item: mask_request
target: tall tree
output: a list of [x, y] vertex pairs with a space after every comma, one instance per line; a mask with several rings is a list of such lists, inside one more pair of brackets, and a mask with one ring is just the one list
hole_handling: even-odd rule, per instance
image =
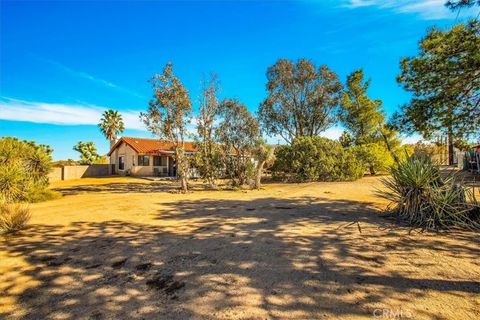
[[101, 131], [110, 143], [110, 149], [112, 148], [116, 141], [118, 135], [124, 131], [124, 123], [121, 115], [118, 111], [111, 109], [104, 111], [98, 125]]
[[183, 192], [188, 192], [188, 182], [189, 160], [185, 153], [185, 139], [187, 135], [187, 124], [189, 123], [192, 110], [191, 102], [187, 90], [178, 78], [174, 75], [172, 63], [167, 63], [163, 70], [162, 74], [155, 74], [151, 79], [153, 90], [153, 98], [149, 103], [149, 107], [147, 113], [141, 113], [140, 117], [150, 132], [162, 139], [170, 140], [174, 146], [174, 156], [176, 161], [178, 178], [181, 184], [181, 188]]
[[252, 152], [258, 139], [260, 138], [260, 127], [257, 119], [251, 115], [245, 105], [234, 99], [228, 99], [221, 102], [220, 116], [221, 120], [217, 130], [219, 141], [223, 149], [227, 175], [230, 176], [233, 185], [240, 186], [246, 184], [249, 177], [249, 173], [253, 170], [253, 165], [251, 161]]
[[364, 80], [364, 71], [360, 69], [353, 72], [347, 78], [346, 88], [342, 95], [339, 114], [339, 118], [343, 124], [347, 131], [339, 138], [343, 146], [355, 146], [354, 149], [360, 159], [364, 162], [371, 174], [375, 174], [379, 170], [383, 170], [391, 164], [394, 160], [398, 163], [399, 160], [397, 154], [400, 144], [396, 131], [389, 128], [386, 124], [381, 101], [372, 99], [367, 94], [370, 84], [370, 80]]
[[94, 143], [95, 142], [82, 142], [80, 141], [72, 148], [76, 151], [80, 153], [80, 159], [81, 157], [80, 163], [82, 164], [89, 165], [93, 164], [101, 158], [102, 157], [98, 154], [97, 149]]
[[200, 170], [202, 176], [212, 188], [215, 186], [215, 181], [217, 177], [218, 169], [218, 163], [219, 157], [218, 146], [215, 142], [215, 123], [218, 117], [220, 109], [219, 99], [218, 101], [219, 82], [215, 74], [211, 74], [210, 79], [202, 82], [202, 94], [200, 100], [199, 115], [197, 118], [197, 143], [199, 147], [199, 152], [196, 158], [197, 166]]
[[326, 66], [315, 67], [313, 63], [305, 59], [301, 59], [295, 62], [284, 59], [280, 59], [272, 66], [268, 68], [267, 73], [268, 82], [266, 87], [268, 91], [268, 96], [259, 107], [259, 118], [268, 134], [282, 136], [287, 142], [291, 142], [295, 137], [306, 136], [315, 136], [327, 129], [335, 122], [335, 111], [339, 101], [342, 87], [337, 75]]
[[429, 31], [425, 38], [419, 43], [420, 53], [415, 57], [401, 59], [401, 73], [396, 80], [407, 90], [413, 93], [413, 97], [410, 103], [402, 108], [401, 113], [396, 114], [396, 125], [409, 132], [416, 131], [422, 134], [424, 138], [429, 139], [435, 134], [442, 133], [448, 136], [449, 143], [450, 165], [453, 161], [453, 144], [456, 139], [466, 140], [471, 136], [479, 133], [480, 123], [480, 25], [479, 21], [473, 20], [465, 24], [459, 24], [446, 31], [439, 30], [435, 28]]
[[364, 73], [362, 69], [352, 72], [347, 78], [346, 90], [342, 94], [339, 113], [339, 117], [351, 137], [352, 137], [354, 144], [363, 144], [372, 142], [378, 131], [384, 122], [384, 115], [382, 109], [382, 101], [370, 99], [366, 93], [370, 85], [370, 80], [364, 80]]

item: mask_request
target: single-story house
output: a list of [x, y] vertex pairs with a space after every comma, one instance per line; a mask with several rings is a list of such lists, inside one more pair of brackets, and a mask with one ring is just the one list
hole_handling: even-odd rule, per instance
[[[127, 137], [122, 137], [115, 143], [107, 154], [110, 158], [110, 164], [114, 165], [114, 172], [121, 175], [144, 176], [150, 176], [173, 177], [177, 176], [175, 160], [173, 156], [174, 152], [174, 146], [172, 142], [154, 139]], [[194, 155], [197, 151], [193, 142], [185, 142], [185, 150], [186, 154]]]

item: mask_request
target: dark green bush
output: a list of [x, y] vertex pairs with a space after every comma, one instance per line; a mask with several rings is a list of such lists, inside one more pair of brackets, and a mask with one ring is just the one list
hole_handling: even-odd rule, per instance
[[299, 137], [294, 140], [290, 146], [279, 146], [275, 152], [276, 160], [272, 168], [272, 173], [274, 177], [286, 180], [303, 182], [304, 181], [346, 181], [355, 180], [363, 176], [363, 165], [359, 162], [354, 153], [344, 150], [339, 142], [321, 137]]

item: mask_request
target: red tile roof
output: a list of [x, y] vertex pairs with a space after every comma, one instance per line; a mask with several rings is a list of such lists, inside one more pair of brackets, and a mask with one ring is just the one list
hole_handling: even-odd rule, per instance
[[[137, 153], [142, 154], [154, 155], [155, 154], [160, 154], [163, 152], [169, 153], [174, 151], [174, 146], [172, 142], [163, 140], [155, 139], [140, 138], [128, 137], [121, 137], [115, 144], [109, 152], [107, 156], [110, 156], [112, 152], [124, 142], [137, 152]], [[185, 142], [185, 151], [190, 152], [196, 152], [197, 148], [195, 147], [193, 142]]]

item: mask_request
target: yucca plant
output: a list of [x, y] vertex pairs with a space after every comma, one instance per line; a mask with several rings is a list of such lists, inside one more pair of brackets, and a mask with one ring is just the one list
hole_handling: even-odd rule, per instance
[[469, 229], [480, 229], [480, 221], [479, 217], [480, 207], [475, 197], [473, 190], [464, 188], [461, 184], [456, 182], [454, 175], [442, 176], [438, 165], [432, 162], [430, 158], [413, 156], [391, 169], [391, 177], [382, 179], [386, 190], [379, 191], [378, 194], [391, 202], [389, 206], [390, 211], [407, 221], [410, 225], [430, 229], [443, 229], [453, 226], [457, 226]]
[[12, 233], [19, 230], [23, 229], [27, 224], [31, 216], [29, 210], [26, 206], [20, 204], [4, 203], [0, 203], [0, 233]]

